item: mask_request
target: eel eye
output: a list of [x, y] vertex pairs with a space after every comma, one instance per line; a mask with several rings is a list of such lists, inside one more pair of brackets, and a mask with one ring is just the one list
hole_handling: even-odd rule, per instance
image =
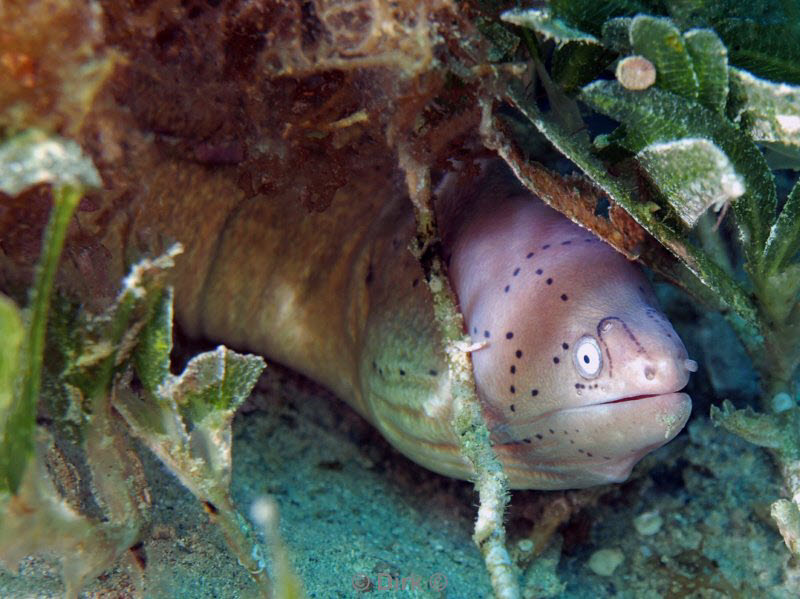
[[580, 375], [587, 379], [592, 379], [598, 376], [602, 368], [602, 353], [599, 345], [595, 338], [590, 336], [584, 336], [577, 341], [573, 357], [575, 365]]

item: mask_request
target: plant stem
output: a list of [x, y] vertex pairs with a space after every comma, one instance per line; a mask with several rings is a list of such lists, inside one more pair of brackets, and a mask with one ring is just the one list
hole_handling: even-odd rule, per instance
[[34, 435], [36, 411], [40, 389], [46, 326], [55, 276], [71, 217], [82, 195], [82, 188], [65, 185], [54, 189], [54, 207], [44, 237], [41, 254], [30, 299], [29, 324], [25, 341], [22, 367], [21, 391], [9, 410], [2, 450], [4, 456], [14, 456], [7, 465], [8, 487], [15, 494], [21, 483], [28, 461], [34, 452]]
[[411, 148], [403, 144], [399, 149], [401, 167], [405, 171], [407, 188], [414, 207], [417, 229], [414, 251], [424, 270], [427, 283], [433, 297], [435, 321], [442, 337], [450, 377], [454, 410], [453, 425], [461, 452], [471, 463], [475, 471], [475, 485], [480, 501], [473, 539], [481, 550], [487, 567], [495, 596], [499, 599], [520, 599], [519, 587], [505, 543], [506, 539], [503, 517], [508, 500], [508, 483], [502, 466], [491, 446], [490, 437], [476, 392], [470, 354], [464, 348], [469, 345], [469, 338], [464, 335], [464, 321], [446, 271], [446, 266], [438, 250], [441, 246], [432, 199], [429, 169], [413, 156]]
[[213, 500], [202, 501], [212, 523], [218, 526], [222, 532], [229, 547], [237, 558], [240, 564], [246, 569], [257, 585], [261, 596], [267, 599], [271, 597], [271, 584], [263, 558], [256, 556], [256, 545], [253, 539], [253, 533], [249, 525], [236, 510], [227, 492], [221, 491], [213, 494]]

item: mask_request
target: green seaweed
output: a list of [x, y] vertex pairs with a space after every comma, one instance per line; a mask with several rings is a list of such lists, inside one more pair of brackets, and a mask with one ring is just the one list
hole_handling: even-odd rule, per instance
[[698, 80], [698, 101], [711, 110], [722, 113], [726, 106], [729, 89], [728, 77], [727, 50], [723, 43], [714, 31], [709, 29], [692, 29], [682, 36], [691, 59], [691, 63]]
[[561, 44], [568, 42], [577, 42], [597, 44], [598, 40], [592, 35], [572, 27], [562, 20], [554, 17], [548, 9], [514, 9], [503, 13], [502, 20], [515, 25], [534, 30], [545, 39], [552, 39]]
[[[8, 422], [7, 417], [14, 398], [14, 388], [21, 348], [25, 332], [21, 313], [12, 300], [0, 294], [0, 330], [3, 334], [4, 341], [0, 348], [0, 419], [0, 431], [5, 431]], [[0, 489], [5, 490], [9, 489], [7, 472], [10, 466], [9, 461], [11, 456], [4, 447], [0, 457], [0, 472], [4, 475], [0, 479]], [[3, 437], [5, 447], [5, 432]]]
[[[659, 2], [556, 0], [547, 8], [547, 19], [578, 40], [582, 31], [620, 59], [632, 55], [644, 56], [656, 69], [655, 83], [642, 90], [627, 89], [603, 73], [583, 86], [577, 96], [585, 110], [580, 114], [584, 125], [565, 127], [560, 116], [569, 79], [553, 77], [546, 89], [546, 107], [514, 80], [500, 96], [511, 104], [573, 164], [673, 255], [679, 266], [669, 267], [662, 257], [650, 265], [702, 299], [720, 308], [740, 337], [762, 378], [762, 413], [734, 409], [730, 402], [712, 410], [712, 421], [750, 441], [773, 451], [793, 501], [778, 500], [772, 512], [790, 550], [800, 549], [800, 440], [798, 436], [800, 343], [800, 184], [796, 180], [789, 194], [781, 198], [772, 167], [799, 169], [800, 155], [800, 89], [797, 85], [800, 4], [793, 2], [753, 3], [677, 1]], [[712, 207], [720, 211], [720, 220], [731, 214], [738, 247], [733, 252], [703, 216]], [[612, 134], [595, 134], [591, 141], [583, 133], [592, 130], [599, 114], [618, 123]], [[529, 57], [539, 72], [547, 65], [547, 49], [540, 46]], [[517, 22], [545, 40], [549, 35], [538, 22]], [[517, 173], [525, 171], [516, 153], [502, 153]]]
[[[33, 185], [48, 184], [53, 186], [54, 204], [51, 217], [44, 236], [40, 261], [32, 288], [24, 335], [17, 358], [9, 355], [7, 364], [18, 362], [16, 390], [7, 401], [7, 408], [3, 410], [0, 451], [0, 489], [14, 493], [19, 489], [29, 460], [34, 450], [34, 433], [37, 404], [41, 385], [46, 326], [56, 271], [71, 217], [81, 197], [85, 185], [97, 185], [100, 176], [75, 142], [58, 138], [51, 138], [38, 131], [33, 130], [18, 134], [0, 143], [0, 190], [13, 194]], [[9, 332], [12, 340], [16, 338], [16, 332], [12, 327]], [[15, 346], [13, 342], [7, 351], [13, 352]], [[12, 326], [11, 317], [5, 323]]]
[[720, 147], [744, 179], [746, 187], [744, 196], [733, 205], [744, 247], [752, 266], [758, 266], [775, 212], [776, 198], [774, 180], [762, 155], [753, 141], [730, 122], [693, 101], [654, 87], [640, 92], [625, 90], [617, 82], [597, 81], [585, 87], [580, 98], [596, 110], [625, 123], [626, 134], [619, 144], [626, 149], [635, 153], [654, 143], [690, 138], [705, 138]]
[[734, 0], [717, 0], [710, 2], [695, 0], [670, 0], [665, 2], [653, 0], [554, 0], [549, 5], [551, 19], [563, 21], [564, 25], [597, 36], [604, 35], [604, 27], [615, 18], [642, 15], [669, 17], [681, 31], [687, 31], [693, 28], [709, 28], [714, 30], [727, 47], [731, 64], [766, 78], [791, 83], [800, 83], [800, 22], [797, 3], [793, 1], [784, 2], [776, 0], [745, 3]]
[[169, 358], [172, 347], [172, 291], [167, 289], [155, 293], [150, 313], [133, 354], [135, 369], [144, 388], [144, 394], [136, 394], [126, 385], [119, 386], [113, 396], [113, 404], [128, 424], [133, 435], [139, 438], [204, 505], [212, 521], [220, 527], [230, 547], [258, 584], [264, 594], [268, 594], [270, 586], [265, 564], [253, 541], [253, 534], [248, 523], [235, 508], [229, 491], [231, 472], [231, 424], [236, 410], [249, 395], [265, 365], [263, 358], [252, 355], [240, 355], [222, 346], [192, 358], [179, 377], [169, 372]]
[[685, 138], [680, 140], [660, 143], [652, 143], [636, 154], [637, 162], [643, 166], [647, 175], [664, 194], [666, 199], [687, 226], [693, 227], [700, 217], [711, 205], [718, 211], [741, 196], [745, 189], [743, 178], [738, 174], [725, 153], [717, 146], [708, 140], [701, 138]]
[[[17, 194], [34, 185], [51, 183], [54, 201], [27, 310], [23, 312], [7, 297], [0, 295], [0, 331], [5, 339], [0, 354], [0, 561], [14, 568], [24, 556], [45, 551], [60, 558], [67, 597], [76, 597], [86, 581], [131, 555], [128, 551], [137, 542], [149, 516], [149, 490], [129, 435], [138, 436], [204, 504], [211, 519], [220, 528], [234, 553], [253, 578], [262, 597], [271, 594], [267, 566], [248, 524], [233, 504], [230, 494], [232, 419], [237, 409], [250, 393], [265, 365], [261, 357], [238, 354], [222, 346], [194, 357], [179, 377], [169, 371], [172, 342], [172, 291], [165, 287], [165, 275], [182, 249], [178, 244], [156, 259], [143, 258], [133, 266], [114, 302], [104, 312], [95, 315], [58, 296], [52, 302], [55, 274], [73, 213], [86, 186], [100, 182], [94, 167], [76, 144], [35, 132], [25, 132], [0, 145], [0, 189]], [[77, 497], [68, 496], [53, 472], [70, 467], [56, 447], [54, 432], [79, 445], [91, 483], [92, 499], [102, 513], [101, 517], [82, 512]], [[282, 556], [272, 552], [278, 564], [276, 589], [288, 589], [288, 597], [302, 597], [303, 591]], [[48, 407], [55, 420], [51, 430], [35, 421], [40, 402]], [[136, 393], [130, 384], [134, 370], [144, 391]], [[273, 551], [284, 551], [279, 542]]]
[[67, 225], [81, 195], [79, 190], [68, 186], [57, 189], [53, 216], [45, 236], [42, 258], [33, 289], [29, 324], [26, 330], [23, 353], [21, 361], [21, 391], [14, 399], [8, 409], [2, 445], [4, 470], [2, 474], [6, 488], [13, 492], [18, 490], [28, 461], [33, 453], [36, 410], [41, 383], [46, 324], [56, 269], [65, 238]]
[[656, 68], [657, 84], [660, 88], [695, 101], [699, 94], [700, 85], [690, 53], [680, 31], [667, 19], [642, 15], [638, 15], [631, 20], [629, 28], [629, 37], [633, 53], [643, 56], [651, 61]]

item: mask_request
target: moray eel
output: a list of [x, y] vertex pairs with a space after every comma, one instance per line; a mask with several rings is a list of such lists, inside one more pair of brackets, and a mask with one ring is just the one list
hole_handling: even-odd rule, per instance
[[[679, 392], [696, 366], [657, 304], [648, 282], [640, 270], [615, 251], [520, 188], [509, 174], [494, 166], [480, 179], [464, 180], [449, 175], [439, 188], [437, 208], [452, 281], [473, 340], [485, 345], [472, 353], [476, 384], [494, 446], [514, 488], [565, 489], [625, 480], [637, 460], [674, 437], [684, 425], [692, 408], [688, 395]], [[224, 340], [235, 347], [257, 351], [326, 385], [375, 425], [396, 448], [423, 466], [449, 476], [469, 479], [474, 471], [460, 453], [451, 427], [452, 407], [445, 362], [422, 269], [407, 249], [415, 231], [410, 201], [387, 185], [383, 196], [353, 181], [325, 212], [309, 214], [290, 196], [244, 198], [212, 183], [205, 185], [207, 198], [153, 200], [125, 231], [153, 232], [182, 241], [188, 250], [175, 266], [176, 315], [188, 334]], [[153, 175], [166, 178], [179, 190], [188, 170]], [[190, 201], [205, 207], [200, 214]], [[120, 239], [121, 249], [132, 242]]]
[[451, 276], [472, 338], [489, 344], [472, 355], [475, 379], [496, 448], [514, 487], [571, 488], [624, 480], [642, 456], [672, 439], [683, 427], [691, 411], [690, 397], [681, 391], [696, 366], [665, 316], [657, 308], [657, 301], [642, 271], [609, 246], [529, 195], [511, 194], [499, 200], [490, 196], [474, 203], [470, 216], [460, 224], [452, 242]]

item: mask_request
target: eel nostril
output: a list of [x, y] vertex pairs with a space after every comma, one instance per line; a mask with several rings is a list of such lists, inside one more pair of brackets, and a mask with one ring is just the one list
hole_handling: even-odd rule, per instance
[[653, 367], [649, 365], [645, 367], [644, 372], [645, 378], [648, 380], [652, 380], [655, 378], [656, 374], [656, 369]]
[[698, 364], [695, 360], [689, 359], [688, 358], [683, 361], [684, 366], [687, 371], [692, 372], [692, 373], [697, 372], [698, 368]]

